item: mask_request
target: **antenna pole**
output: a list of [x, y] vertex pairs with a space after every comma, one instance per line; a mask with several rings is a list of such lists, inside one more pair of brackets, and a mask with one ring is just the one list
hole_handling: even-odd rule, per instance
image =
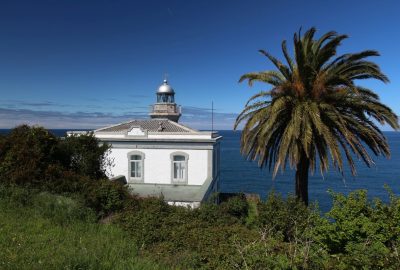
[[168, 80], [168, 72], [167, 74], [165, 71], [163, 80]]
[[211, 120], [212, 124], [211, 122], [212, 126], [212, 133], [214, 130], [214, 111], [213, 102], [212, 100], [212, 105], [211, 112], [212, 122]]

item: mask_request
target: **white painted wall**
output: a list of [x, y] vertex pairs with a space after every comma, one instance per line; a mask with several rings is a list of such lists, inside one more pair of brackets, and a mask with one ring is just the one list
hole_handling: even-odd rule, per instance
[[96, 136], [98, 138], [120, 138], [122, 139], [126, 137], [126, 135], [124, 134], [106, 134], [96, 133], [95, 137]]
[[109, 157], [114, 159], [115, 166], [111, 169], [112, 176], [124, 175], [129, 182], [129, 168], [128, 153], [132, 151], [139, 151], [145, 154], [144, 165], [144, 183], [171, 184], [171, 171], [172, 169], [170, 155], [174, 152], [183, 152], [189, 155], [188, 166], [188, 185], [202, 185], [207, 178], [208, 162], [208, 150], [158, 149], [126, 149], [112, 148]]

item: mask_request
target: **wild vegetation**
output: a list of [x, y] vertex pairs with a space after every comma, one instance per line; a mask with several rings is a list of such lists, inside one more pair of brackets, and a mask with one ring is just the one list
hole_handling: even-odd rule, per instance
[[80, 199], [25, 188], [0, 186], [0, 269], [117, 269], [166, 269], [166, 267], [145, 259], [138, 257], [138, 251], [133, 240], [129, 236], [129, 234], [116, 226], [96, 223], [96, 215], [93, 210], [84, 206]]
[[391, 109], [380, 102], [377, 94], [372, 90], [355, 84], [358, 80], [375, 79], [385, 83], [389, 81], [377, 64], [365, 58], [379, 56], [378, 51], [368, 50], [357, 53], [349, 53], [337, 56], [337, 49], [348, 35], [340, 35], [335, 32], [329, 32], [314, 40], [316, 29], [312, 28], [302, 36], [300, 32], [294, 34], [293, 43], [294, 57], [290, 56], [285, 41], [281, 42], [286, 65], [264, 50], [259, 51], [275, 65], [277, 70], [269, 70], [261, 72], [245, 74], [240, 78], [240, 82], [247, 80], [250, 86], [255, 82], [265, 83], [271, 86], [271, 90], [261, 92], [250, 98], [241, 114], [237, 117], [235, 128], [241, 123], [245, 122], [241, 139], [241, 152], [250, 159], [257, 160], [260, 167], [267, 166], [273, 169], [274, 177], [279, 169], [285, 170], [287, 164], [296, 170], [295, 181], [295, 195], [306, 204], [308, 204], [308, 174], [318, 169], [323, 173], [329, 169], [329, 164], [342, 173], [346, 160], [354, 176], [356, 172], [354, 157], [363, 160], [368, 167], [374, 163], [367, 148], [375, 155], [390, 156], [390, 150], [386, 139], [377, 124], [387, 124], [394, 129], [399, 129], [398, 117]]
[[21, 126], [0, 139], [0, 269], [236, 269], [400, 269], [400, 199], [388, 191], [390, 199], [388, 203], [368, 200], [366, 191], [357, 191], [346, 196], [332, 193], [333, 207], [328, 213], [322, 215], [316, 206], [307, 207], [291, 196], [285, 199], [272, 192], [265, 201], [249, 200], [242, 196], [232, 198], [220, 205], [206, 203], [196, 210], [171, 206], [156, 198], [139, 198], [130, 194], [126, 187], [104, 179], [103, 163], [107, 161], [107, 146], [99, 146], [95, 138], [91, 135], [63, 140], [55, 137], [44, 128]]

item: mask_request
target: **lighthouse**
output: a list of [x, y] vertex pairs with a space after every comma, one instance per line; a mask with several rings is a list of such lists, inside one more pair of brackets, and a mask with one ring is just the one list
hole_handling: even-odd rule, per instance
[[[111, 180], [116, 180], [129, 186], [132, 193], [142, 197], [147, 197], [151, 196], [163, 198], [168, 204], [187, 206], [194, 208], [199, 206], [201, 202], [208, 201], [212, 194], [218, 192], [220, 173], [220, 144], [222, 137], [215, 131], [199, 131], [178, 123], [181, 113], [180, 107], [175, 102], [175, 92], [165, 79], [156, 92], [157, 101], [151, 106], [150, 115], [151, 119], [132, 119], [128, 121], [104, 127], [93, 131], [95, 137], [101, 142], [110, 145], [108, 158], [114, 162], [107, 172]], [[74, 133], [79, 134], [89, 133], [87, 130]], [[73, 136], [74, 132], [67, 132], [68, 136]]]
[[181, 107], [175, 103], [175, 93], [172, 87], [169, 85], [167, 80], [165, 79], [158, 89], [156, 93], [157, 99], [156, 103], [151, 106], [150, 117], [154, 119], [168, 119], [177, 123], [181, 115]]

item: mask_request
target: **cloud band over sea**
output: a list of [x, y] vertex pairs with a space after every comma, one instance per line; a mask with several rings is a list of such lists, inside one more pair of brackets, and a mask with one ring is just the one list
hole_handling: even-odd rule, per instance
[[[0, 128], [11, 128], [23, 124], [44, 126], [45, 128], [60, 129], [76, 128], [81, 129], [94, 129], [109, 125], [115, 124], [133, 119], [148, 119], [148, 111], [143, 111], [119, 113], [88, 111], [89, 112], [81, 111], [71, 112], [55, 110], [48, 110], [25, 108], [0, 108]], [[182, 107], [182, 116], [179, 122], [197, 129], [211, 129], [211, 109], [207, 108], [193, 107]], [[225, 130], [232, 130], [237, 114], [233, 113], [226, 113], [214, 111], [214, 129]], [[43, 105], [44, 103], [39, 104]]]

